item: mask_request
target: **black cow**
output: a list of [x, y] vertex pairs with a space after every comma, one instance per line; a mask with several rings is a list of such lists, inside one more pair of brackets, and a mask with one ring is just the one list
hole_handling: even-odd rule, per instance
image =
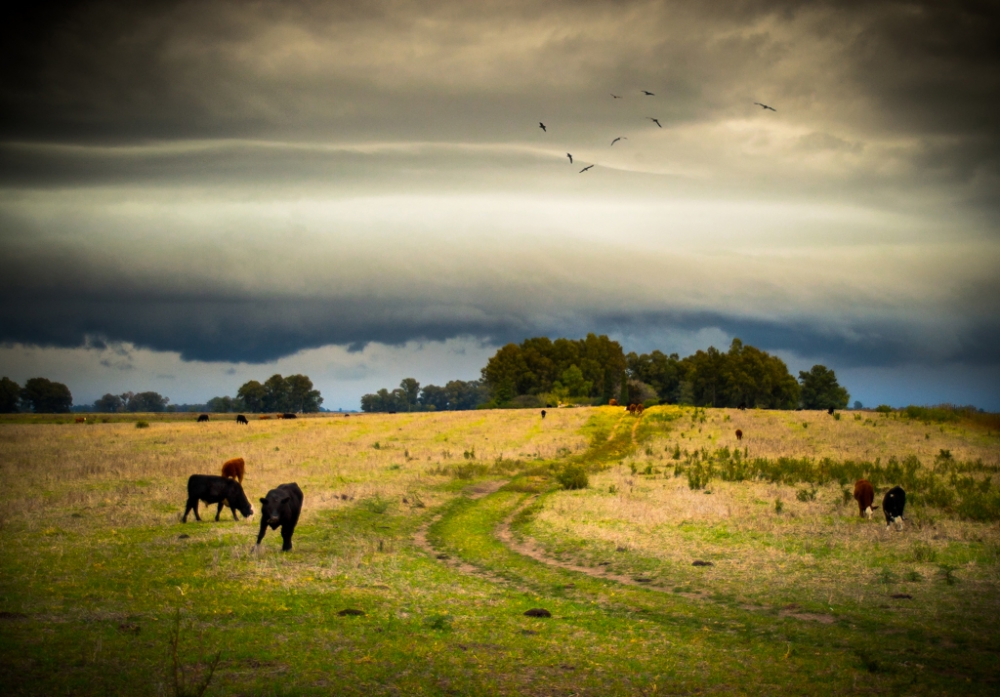
[[193, 510], [196, 520], [201, 521], [198, 509], [198, 501], [204, 501], [207, 505], [218, 504], [216, 519], [218, 522], [224, 505], [228, 505], [233, 512], [234, 520], [238, 520], [237, 509], [246, 517], [253, 516], [253, 510], [239, 482], [234, 479], [213, 475], [202, 475], [196, 474], [190, 476], [188, 482], [188, 499], [182, 522], [186, 522], [188, 513]]
[[209, 418], [208, 414], [202, 414], [197, 417], [197, 423], [208, 422]]
[[895, 523], [897, 529], [902, 531], [903, 515], [906, 499], [905, 491], [901, 487], [897, 486], [889, 490], [884, 496], [882, 507], [887, 523], [887, 528]]
[[283, 419], [296, 419], [297, 417], [295, 413], [285, 413], [280, 417]]
[[268, 492], [266, 497], [260, 499], [262, 505], [262, 509], [259, 534], [257, 540], [258, 547], [265, 535], [268, 525], [273, 531], [281, 524], [281, 535], [283, 539], [282, 552], [289, 551], [292, 547], [291, 538], [301, 512], [303, 497], [302, 491], [295, 482], [282, 484]]
[[541, 418], [544, 419], [546, 415], [546, 410], [544, 409], [542, 410], [541, 411]]
[[237, 424], [239, 424], [248, 425], [248, 421], [245, 415], [241, 414], [240, 414], [236, 416], [236, 420]]
[[833, 415], [835, 411], [834, 407], [829, 407], [828, 409], [828, 413], [829, 415]]

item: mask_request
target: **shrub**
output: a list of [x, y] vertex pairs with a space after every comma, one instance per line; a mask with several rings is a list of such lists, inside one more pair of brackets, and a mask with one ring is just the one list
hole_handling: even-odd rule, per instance
[[775, 499], [774, 506], [775, 513], [780, 515], [783, 511], [784, 505], [782, 499], [779, 497]]
[[803, 488], [796, 492], [796, 497], [798, 501], [804, 502], [815, 501], [817, 490], [816, 488], [807, 489]]
[[377, 494], [364, 500], [363, 504], [367, 510], [375, 514], [384, 514], [388, 509], [389, 505], [389, 501], [385, 499], [382, 499], [380, 495]]
[[876, 407], [875, 411], [879, 413], [887, 415], [893, 411], [892, 407], [883, 404]]
[[571, 465], [566, 466], [556, 477], [562, 488], [567, 490], [584, 489], [589, 486], [589, 478], [585, 469], [581, 465]]
[[936, 550], [924, 541], [917, 541], [911, 546], [910, 555], [911, 560], [918, 562], [932, 562], [936, 561], [937, 555]]
[[136, 428], [147, 428], [149, 427], [149, 423], [145, 421], [138, 421], [134, 424]]

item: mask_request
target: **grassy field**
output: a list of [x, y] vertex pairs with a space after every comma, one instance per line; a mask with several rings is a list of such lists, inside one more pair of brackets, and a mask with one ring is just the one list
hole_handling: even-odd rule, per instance
[[[614, 408], [551, 409], [543, 421], [535, 410], [383, 415], [325, 415], [292, 421], [194, 422], [191, 415], [76, 424], [70, 419], [0, 419], [0, 676], [6, 695], [193, 695], [214, 668], [206, 695], [423, 695], [892, 694], [996, 694], [1000, 687], [1000, 428], [988, 419], [925, 423], [894, 414], [743, 411], [656, 407], [635, 419]], [[258, 521], [202, 514], [205, 522], [180, 523], [188, 474], [216, 472], [231, 457], [246, 458], [246, 492], [253, 504], [277, 483], [296, 481], [306, 494], [291, 553], [280, 554], [280, 535], [270, 530], [259, 552], [253, 549]], [[902, 482], [911, 496], [902, 533], [861, 518], [849, 493], [856, 475], [869, 475], [879, 492]], [[554, 476], [570, 465], [589, 471], [589, 488], [563, 491]], [[524, 616], [532, 608], [546, 609], [551, 617]]]

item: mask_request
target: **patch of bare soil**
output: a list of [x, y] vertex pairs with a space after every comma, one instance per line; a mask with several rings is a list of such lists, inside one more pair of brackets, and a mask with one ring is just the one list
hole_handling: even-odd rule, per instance
[[831, 624], [835, 622], [835, 618], [831, 615], [819, 613], [801, 612], [797, 604], [793, 604], [783, 607], [779, 612], [779, 617], [789, 617], [804, 621], [814, 621], [823, 624]]

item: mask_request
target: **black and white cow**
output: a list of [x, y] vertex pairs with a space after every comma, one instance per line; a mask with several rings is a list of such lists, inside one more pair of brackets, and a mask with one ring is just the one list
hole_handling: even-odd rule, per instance
[[886, 493], [883, 499], [882, 507], [887, 523], [887, 528], [894, 524], [898, 530], [902, 530], [903, 520], [903, 515], [906, 499], [905, 491], [900, 486], [895, 486]]

